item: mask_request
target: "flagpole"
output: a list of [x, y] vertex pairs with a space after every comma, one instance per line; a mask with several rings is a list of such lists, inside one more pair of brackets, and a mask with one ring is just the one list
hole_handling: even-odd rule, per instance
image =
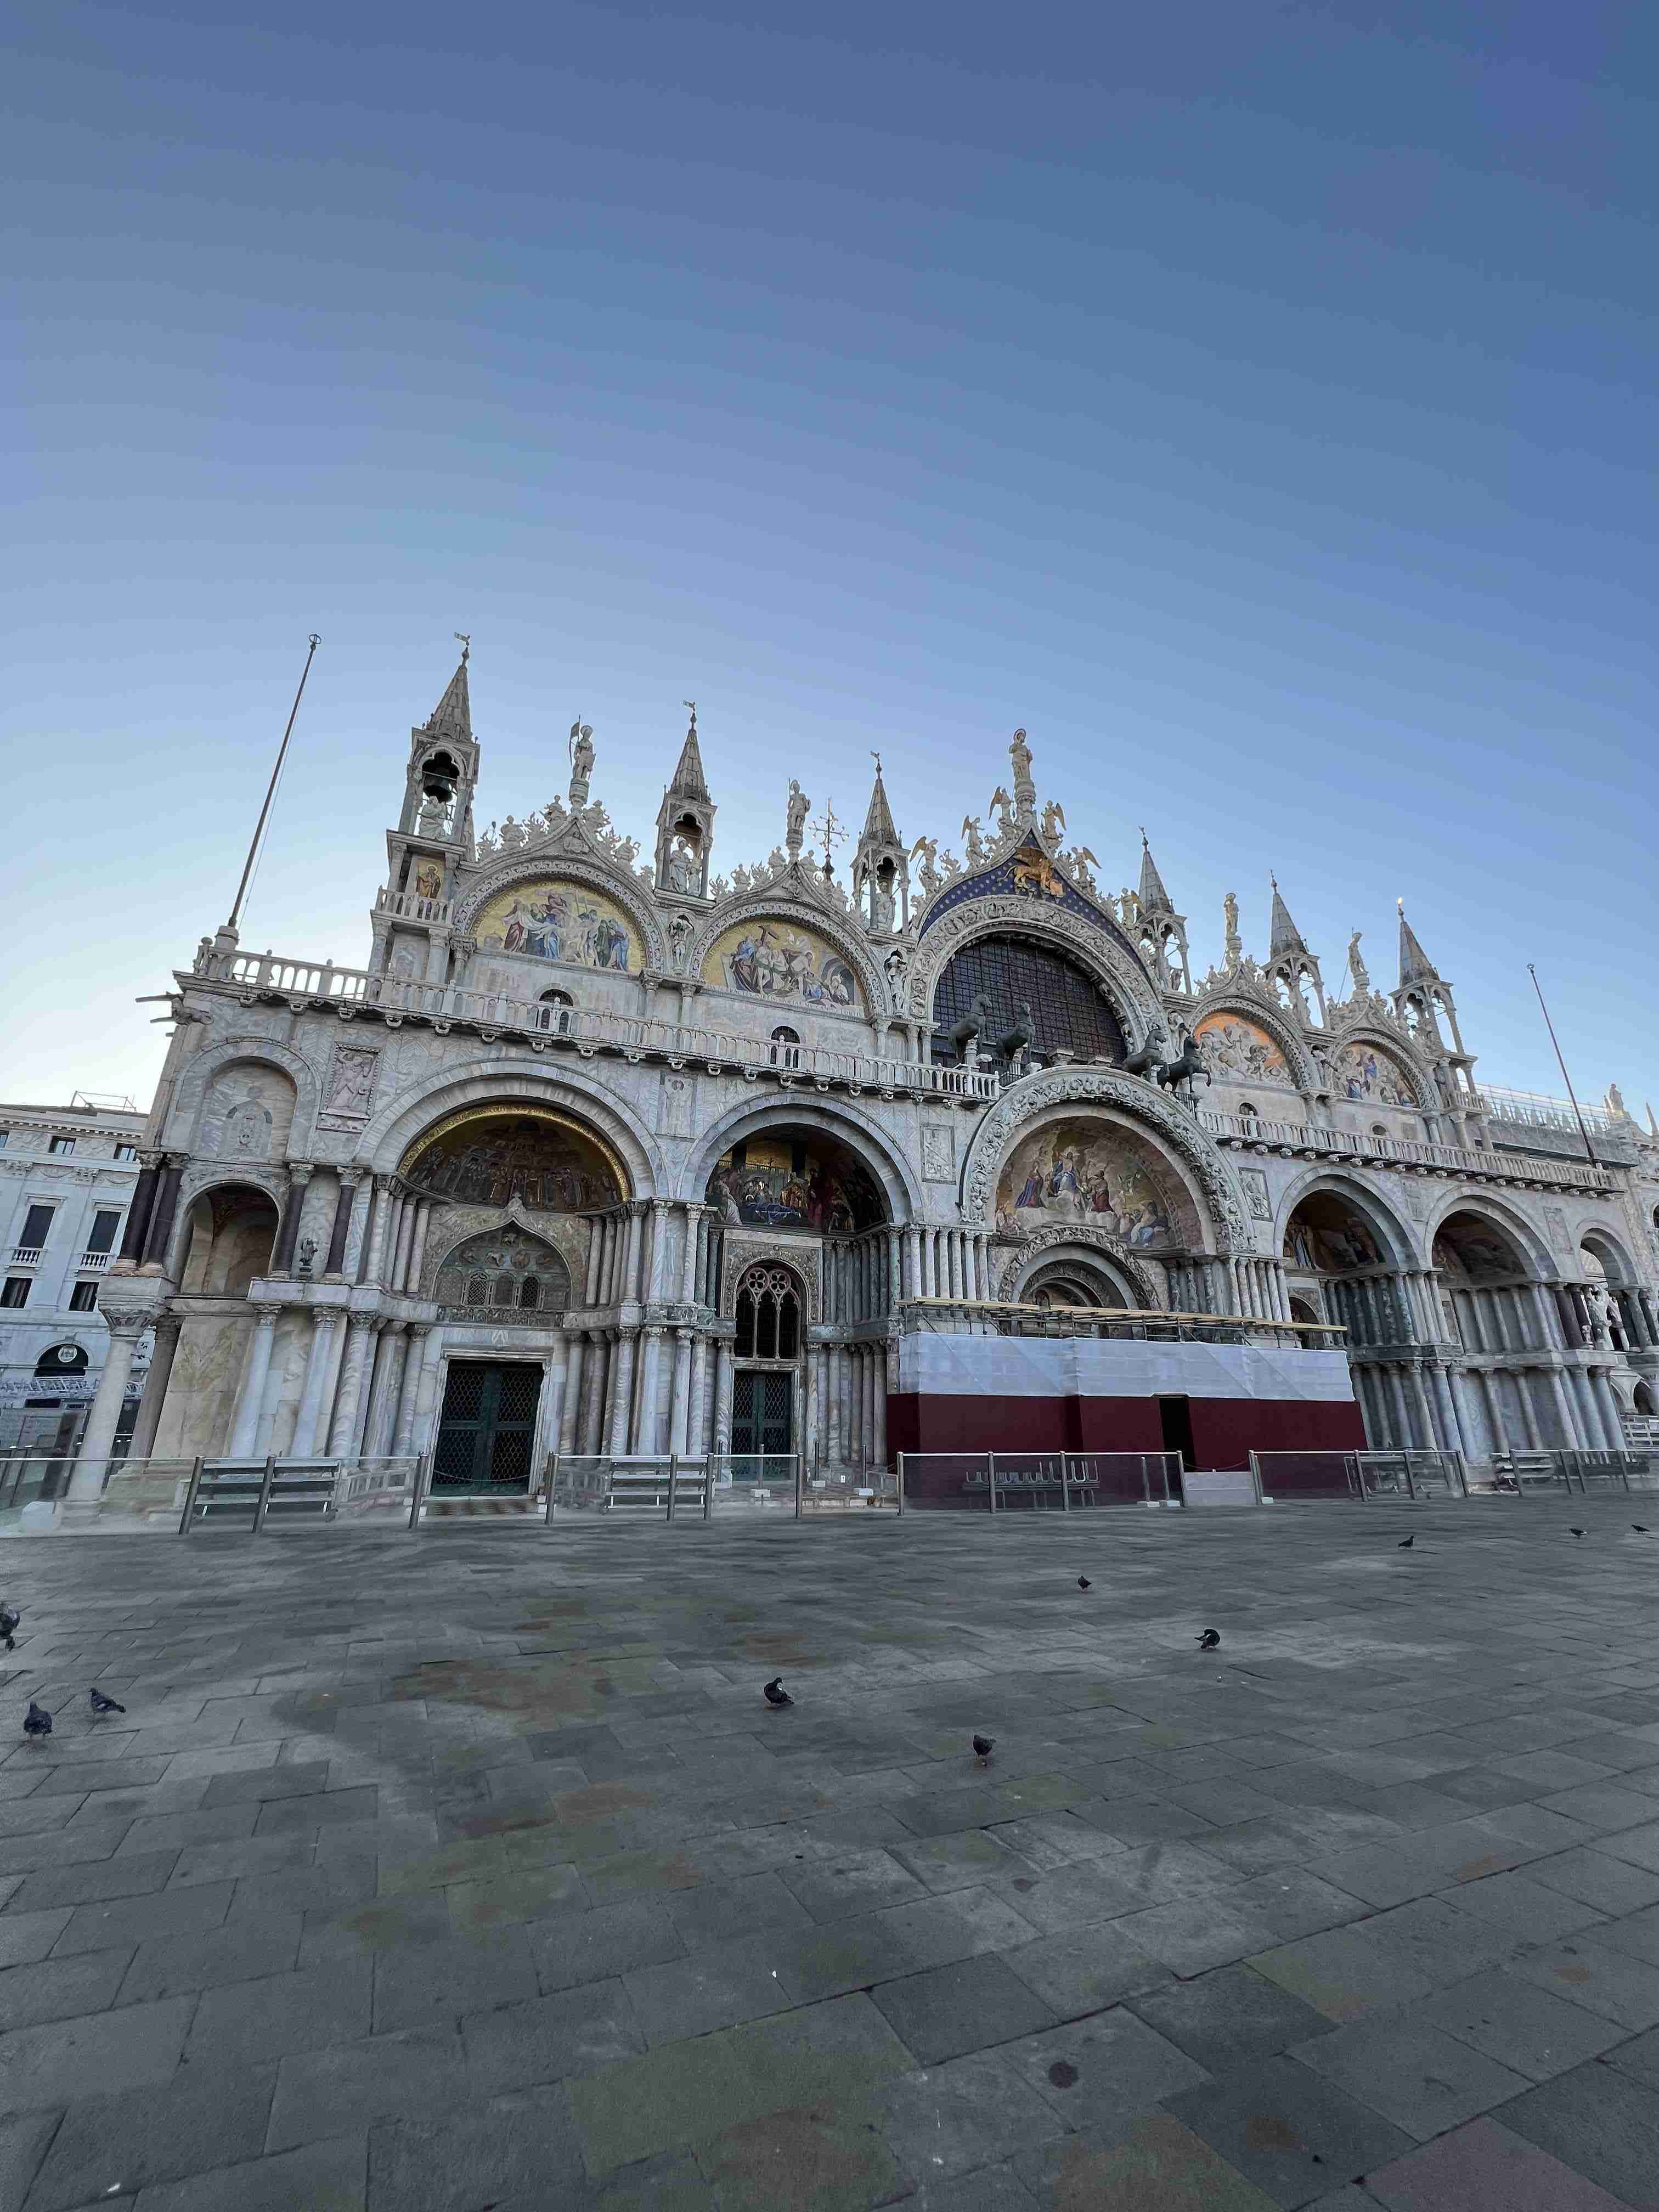
[[1531, 975], [1559, 1066], [1586, 1149], [1587, 1158], [1592, 1165], [1599, 1165], [1591, 1142], [1588, 1127], [1577, 1098], [1533, 963], [1528, 963], [1528, 972]]
[[308, 653], [250, 848], [227, 928], [234, 933], [247, 890], [258, 850], [273, 802], [297, 713], [314, 654], [321, 639], [314, 633], [309, 635]]

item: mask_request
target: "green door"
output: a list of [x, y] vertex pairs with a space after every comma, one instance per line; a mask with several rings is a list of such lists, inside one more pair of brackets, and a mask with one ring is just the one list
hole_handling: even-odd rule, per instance
[[432, 1491], [485, 1494], [526, 1492], [530, 1488], [536, 1419], [542, 1376], [540, 1365], [457, 1360], [450, 1363], [434, 1468]]
[[750, 1480], [768, 1484], [787, 1481], [792, 1474], [793, 1371], [739, 1370], [733, 1376], [732, 1450], [734, 1460], [749, 1462], [734, 1469], [739, 1480]]

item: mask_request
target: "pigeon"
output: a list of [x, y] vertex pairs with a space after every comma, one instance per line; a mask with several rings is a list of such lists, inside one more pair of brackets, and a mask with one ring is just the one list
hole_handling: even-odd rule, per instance
[[1415, 1538], [1414, 1533], [1399, 1542], [1397, 1548], [1405, 1549], [1412, 1548], [1414, 1545]]
[[988, 1760], [994, 1749], [994, 1741], [976, 1734], [971, 1738], [973, 1751], [981, 1761]]
[[1588, 1533], [1585, 1529], [1574, 1526], [1570, 1528], [1570, 1533], [1578, 1539], [1583, 1538]]
[[1222, 1640], [1218, 1631], [1212, 1627], [1206, 1627], [1196, 1640], [1200, 1649], [1209, 1650], [1218, 1647]]
[[763, 1694], [768, 1704], [775, 1707], [784, 1707], [793, 1705], [793, 1699], [781, 1686], [781, 1676], [774, 1678], [763, 1686]]
[[9, 1602], [0, 1602], [0, 1638], [8, 1651], [15, 1650], [15, 1633], [21, 1622], [21, 1610]]
[[89, 1692], [89, 1703], [93, 1715], [101, 1717], [112, 1712], [125, 1713], [126, 1710], [124, 1705], [109, 1697], [94, 1686]]
[[1634, 1532], [1645, 1534], [1653, 1532], [1645, 1524], [1631, 1524]]
[[1079, 1576], [1077, 1586], [1080, 1589], [1085, 1591], [1093, 1587], [1090, 1579], [1084, 1576]]
[[52, 1715], [31, 1699], [23, 1724], [24, 1731], [29, 1736], [38, 1739], [51, 1734], [53, 1726]]

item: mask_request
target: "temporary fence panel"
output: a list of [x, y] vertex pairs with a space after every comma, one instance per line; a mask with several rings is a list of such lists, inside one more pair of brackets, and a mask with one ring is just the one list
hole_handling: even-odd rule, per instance
[[717, 1515], [754, 1510], [799, 1516], [804, 1470], [799, 1454], [722, 1454], [710, 1455], [712, 1509]]
[[1366, 1497], [1403, 1496], [1411, 1498], [1440, 1496], [1460, 1498], [1468, 1493], [1460, 1453], [1413, 1448], [1409, 1449], [1361, 1451], [1358, 1455], [1362, 1486]]
[[805, 1514], [892, 1510], [898, 1506], [899, 1492], [897, 1471], [879, 1468], [865, 1469], [813, 1465], [808, 1462], [802, 1467], [801, 1485], [802, 1508]]
[[1360, 1454], [1352, 1451], [1250, 1451], [1250, 1466], [1263, 1500], [1293, 1502], [1304, 1499], [1364, 1498], [1365, 1494], [1359, 1466]]
[[904, 1511], [962, 1510], [989, 1511], [990, 1506], [988, 1454], [976, 1452], [905, 1452], [900, 1455], [899, 1484]]
[[598, 1510], [617, 1518], [707, 1518], [710, 1509], [709, 1462], [702, 1458], [668, 1455], [554, 1455], [548, 1463], [548, 1519], [562, 1510]]
[[1067, 1489], [1060, 1502], [1073, 1507], [1115, 1504], [1179, 1505], [1184, 1502], [1184, 1476], [1180, 1453], [1089, 1453], [1063, 1455]]

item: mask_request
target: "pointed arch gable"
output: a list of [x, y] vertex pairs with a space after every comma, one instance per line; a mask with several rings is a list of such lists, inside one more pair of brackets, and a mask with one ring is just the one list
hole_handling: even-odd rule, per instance
[[[1284, 1009], [1275, 1001], [1236, 981], [1232, 985], [1206, 991], [1182, 1012], [1186, 1026], [1195, 1033], [1212, 1018], [1231, 1015], [1261, 1030], [1276, 1048], [1286, 1063], [1290, 1085], [1298, 1091], [1315, 1094], [1325, 1088], [1309, 1042], [1285, 1018]], [[1241, 1083], [1266, 1080], [1220, 1071], [1223, 1081]]]
[[[1416, 1096], [1409, 1103], [1409, 1110], [1431, 1113], [1439, 1109], [1438, 1094], [1432, 1076], [1432, 1061], [1425, 1057], [1403, 1029], [1393, 1029], [1368, 1015], [1345, 1026], [1328, 1025], [1322, 1038], [1322, 1056], [1330, 1063], [1332, 1096], [1340, 1102], [1346, 1097], [1341, 1064], [1344, 1054], [1352, 1049], [1376, 1052], [1395, 1063]], [[1355, 1104], [1375, 1103], [1362, 1096], [1351, 1100]]]
[[581, 885], [613, 901], [639, 933], [647, 967], [660, 968], [667, 964], [667, 948], [659, 915], [637, 878], [584, 839], [574, 846], [546, 842], [490, 862], [462, 894], [456, 904], [453, 928], [457, 938], [472, 938], [479, 919], [489, 904], [502, 894], [531, 883], [551, 878]]
[[[825, 908], [786, 895], [775, 884], [724, 902], [704, 920], [685, 953], [684, 968], [688, 976], [701, 979], [712, 950], [730, 929], [750, 922], [773, 921], [818, 936], [853, 968], [863, 995], [860, 1009], [811, 1009], [856, 1018], [861, 1025], [879, 1025], [887, 1012], [890, 994], [866, 941], [843, 918]], [[751, 1003], [763, 1006], [774, 1002], [757, 998]]]

